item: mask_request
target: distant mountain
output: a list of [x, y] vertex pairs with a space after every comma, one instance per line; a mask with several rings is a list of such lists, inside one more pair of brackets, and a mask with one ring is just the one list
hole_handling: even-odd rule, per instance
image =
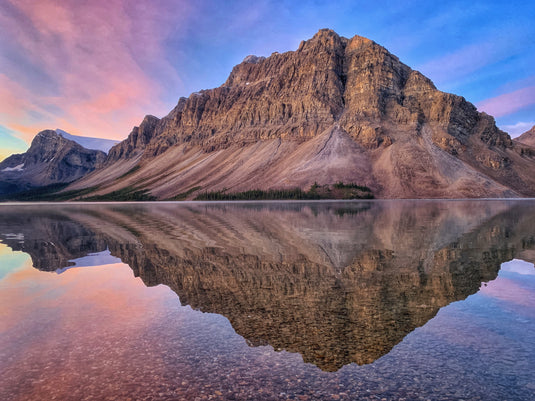
[[515, 139], [517, 141], [526, 145], [530, 146], [535, 147], [535, 124], [531, 129], [527, 131]]
[[55, 132], [60, 135], [66, 139], [73, 141], [79, 144], [84, 148], [94, 150], [99, 150], [108, 153], [111, 148], [120, 141], [98, 138], [88, 137], [72, 135], [60, 129], [56, 129]]
[[105, 161], [107, 155], [99, 150], [86, 149], [79, 144], [62, 136], [55, 131], [45, 130], [38, 133], [33, 140], [31, 146], [25, 153], [13, 155], [0, 162], [0, 196], [3, 196], [54, 184], [66, 184], [80, 178], [93, 170]]
[[164, 119], [149, 116], [123, 141], [112, 148], [103, 167], [71, 185], [68, 189], [96, 188], [91, 195], [148, 194], [158, 199], [191, 199], [208, 191], [238, 192], [254, 189], [310, 188], [314, 184], [355, 183], [369, 187], [377, 198], [447, 198], [535, 196], [535, 156], [531, 148], [512, 141], [508, 134], [497, 128], [493, 117], [479, 111], [462, 97], [438, 91], [428, 78], [400, 62], [398, 58], [371, 40], [358, 36], [349, 39], [341, 37], [331, 30], [322, 29], [311, 39], [301, 43], [297, 50], [264, 58], [249, 56], [233, 69], [227, 81], [218, 88], [197, 92], [179, 100], [177, 105]]

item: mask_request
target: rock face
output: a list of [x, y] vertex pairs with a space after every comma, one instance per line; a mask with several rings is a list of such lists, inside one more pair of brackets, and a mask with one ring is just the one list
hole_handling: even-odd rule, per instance
[[74, 141], [68, 140], [53, 130], [45, 130], [38, 133], [33, 140], [31, 145], [27, 152], [10, 156], [0, 163], [0, 195], [4, 195], [53, 184], [68, 183], [80, 178], [93, 170], [105, 161], [107, 155], [102, 151], [86, 149]]
[[535, 126], [532, 127], [532, 128], [521, 135], [515, 139], [517, 141], [524, 144], [535, 148]]
[[275, 349], [301, 353], [305, 362], [312, 363], [326, 371], [336, 371], [348, 363], [367, 364], [386, 354], [409, 333], [435, 316], [440, 308], [477, 292], [482, 282], [495, 279], [501, 263], [518, 257], [533, 263], [535, 211], [530, 201], [491, 202], [487, 201], [423, 202], [394, 202], [311, 204], [230, 204], [42, 205], [0, 209], [0, 240], [12, 248], [30, 254], [35, 268], [50, 271], [69, 265], [70, 260], [107, 249], [129, 266], [148, 286], [165, 284], [177, 293], [182, 304], [204, 312], [217, 313], [227, 317], [236, 331], [252, 346], [269, 344]]
[[71, 189], [99, 186], [94, 194], [103, 194], [129, 187], [147, 191], [159, 199], [168, 199], [190, 190], [190, 198], [200, 192], [226, 189], [233, 192], [254, 189], [307, 188], [315, 182], [321, 185], [339, 181], [356, 183], [370, 187], [376, 196], [385, 198], [420, 197], [498, 197], [535, 195], [535, 155], [497, 128], [491, 116], [481, 113], [464, 98], [437, 90], [430, 80], [401, 62], [384, 48], [370, 40], [359, 36], [348, 39], [324, 28], [311, 39], [301, 43], [297, 50], [265, 57], [248, 56], [233, 69], [226, 82], [218, 88], [200, 91], [180, 100], [170, 114], [161, 119], [149, 115], [125, 140], [110, 151], [105, 167], [73, 185]]

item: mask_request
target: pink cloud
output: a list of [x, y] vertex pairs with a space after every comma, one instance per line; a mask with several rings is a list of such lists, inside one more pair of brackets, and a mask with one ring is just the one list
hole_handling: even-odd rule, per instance
[[[139, 123], [145, 114], [165, 115], [171, 108], [161, 100], [169, 87], [180, 87], [180, 79], [174, 68], [166, 61], [164, 43], [171, 30], [189, 15], [189, 7], [187, 1], [175, 2], [168, 6], [178, 8], [180, 12], [173, 12], [173, 25], [166, 5], [161, 2], [129, 2], [125, 0], [105, 1], [94, 0], [89, 2], [42, 0], [38, 2], [25, 0], [10, 0], [11, 15], [0, 16], [0, 23], [6, 36], [17, 46], [11, 47], [41, 74], [24, 73], [24, 82], [14, 82], [17, 72], [13, 66], [4, 71], [4, 81], [11, 83], [0, 91], [4, 125], [35, 130], [34, 134], [44, 128], [63, 128], [75, 134], [122, 139], [127, 135], [133, 125]], [[32, 90], [40, 85], [43, 75], [50, 77], [47, 88], [55, 88], [47, 91]]]
[[535, 85], [516, 90], [512, 92], [500, 95], [496, 97], [484, 100], [478, 103], [477, 104], [478, 109], [487, 113], [495, 117], [500, 117], [508, 115], [528, 106], [535, 104]]
[[499, 57], [503, 53], [503, 49], [494, 43], [484, 42], [465, 46], [456, 51], [432, 60], [418, 67], [421, 72], [430, 77], [433, 81], [441, 83], [449, 81], [469, 74], [478, 70]]
[[520, 286], [513, 280], [500, 277], [500, 278], [481, 287], [480, 292], [481, 294], [500, 300], [528, 307], [532, 306], [535, 299], [535, 294], [531, 291]]

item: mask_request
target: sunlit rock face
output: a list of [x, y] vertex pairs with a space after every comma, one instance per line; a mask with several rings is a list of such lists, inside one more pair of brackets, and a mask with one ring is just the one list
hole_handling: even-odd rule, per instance
[[31, 145], [27, 152], [10, 156], [0, 163], [0, 196], [54, 184], [65, 184], [76, 180], [95, 170], [106, 158], [104, 151], [87, 149], [75, 142], [65, 138], [53, 130], [45, 130], [38, 133], [33, 140]]
[[[181, 303], [202, 311], [223, 314], [251, 346], [264, 345], [302, 354], [304, 360], [326, 371], [336, 371], [348, 363], [367, 364], [386, 354], [409, 333], [432, 318], [440, 308], [476, 292], [482, 283], [495, 279], [501, 263], [518, 256], [528, 260], [535, 247], [533, 231], [535, 212], [530, 202], [405, 202], [376, 203], [205, 205], [97, 205], [30, 208], [23, 208], [4, 216], [0, 208], [0, 230], [3, 243], [31, 254], [35, 267], [54, 271], [63, 262], [108, 248], [114, 256], [123, 259], [148, 286], [165, 284], [178, 294]], [[28, 228], [28, 216], [32, 216], [33, 228]]]
[[401, 62], [397, 57], [371, 40], [358, 36], [348, 39], [324, 28], [309, 40], [302, 42], [297, 50], [264, 57], [249, 56], [232, 70], [226, 82], [218, 88], [197, 92], [179, 100], [177, 106], [166, 116], [160, 119], [149, 116], [109, 153], [106, 168], [73, 185], [71, 190], [98, 186], [93, 194], [103, 194], [129, 187], [148, 191], [159, 199], [169, 199], [194, 188], [187, 196], [191, 198], [204, 191], [294, 188], [308, 189], [313, 183], [332, 184], [339, 181], [356, 183], [370, 187], [378, 198], [447, 198], [535, 196], [535, 154], [497, 128], [492, 117], [479, 111], [462, 97], [439, 91], [429, 79]]

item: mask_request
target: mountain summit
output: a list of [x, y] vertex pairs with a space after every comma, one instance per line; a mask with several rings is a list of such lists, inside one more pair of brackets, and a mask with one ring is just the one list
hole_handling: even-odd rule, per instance
[[106, 159], [106, 155], [103, 151], [86, 149], [76, 142], [66, 138], [57, 131], [65, 132], [60, 130], [45, 130], [38, 133], [34, 138], [29, 149], [25, 153], [12, 155], [0, 163], [0, 196], [6, 195], [55, 184], [66, 184], [82, 177], [93, 170]]
[[479, 111], [462, 97], [438, 91], [429, 79], [401, 62], [383, 47], [368, 39], [358, 36], [347, 39], [328, 29], [321, 29], [312, 39], [302, 42], [297, 50], [265, 57], [247, 56], [242, 63], [234, 67], [226, 82], [218, 88], [193, 93], [187, 98], [180, 98], [176, 107], [163, 119], [148, 115], [124, 141], [111, 148], [104, 166], [70, 186], [71, 190], [92, 188], [94, 196], [122, 192], [141, 191], [159, 199], [193, 198], [197, 194], [209, 191], [235, 192], [256, 189], [308, 188], [314, 184], [353, 183], [368, 186], [378, 198], [435, 198], [535, 196], [535, 155], [532, 148], [516, 142], [496, 127], [493, 117]]

